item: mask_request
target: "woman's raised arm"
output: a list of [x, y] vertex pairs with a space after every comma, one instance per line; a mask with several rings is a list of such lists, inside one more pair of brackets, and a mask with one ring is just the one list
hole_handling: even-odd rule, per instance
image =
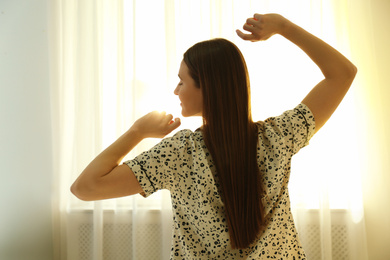
[[275, 34], [280, 34], [303, 50], [321, 70], [325, 78], [316, 85], [301, 102], [308, 106], [314, 115], [316, 124], [316, 132], [323, 126], [337, 108], [347, 92], [357, 72], [357, 68], [346, 58], [336, 50], [326, 43], [285, 18], [278, 14], [267, 14], [265, 15], [255, 14], [253, 18], [248, 18], [243, 27], [244, 30], [251, 33], [245, 34], [238, 30], [237, 31], [238, 36], [245, 40], [254, 41], [258, 41], [265, 40]]

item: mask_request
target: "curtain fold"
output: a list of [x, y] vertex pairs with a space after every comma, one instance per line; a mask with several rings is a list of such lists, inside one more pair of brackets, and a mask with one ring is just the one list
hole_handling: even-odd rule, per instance
[[[52, 83], [53, 128], [55, 169], [53, 205], [56, 259], [168, 259], [170, 251], [172, 216], [169, 192], [161, 191], [147, 199], [137, 196], [94, 202], [83, 202], [70, 195], [69, 188], [74, 179], [93, 158], [129, 127], [136, 119], [152, 110], [164, 110], [177, 116], [181, 115], [179, 103], [173, 92], [177, 82], [177, 73], [183, 52], [196, 42], [216, 37], [226, 38], [237, 44], [246, 58], [251, 78], [253, 115], [256, 120], [262, 120], [294, 107], [323, 76], [314, 65], [298, 48], [277, 35], [267, 41], [254, 44], [241, 41], [235, 34], [235, 29], [241, 28], [246, 19], [256, 13], [278, 12], [334, 46], [348, 57], [354, 58], [350, 51], [353, 44], [350, 38], [350, 0], [336, 1], [305, 0], [297, 1], [171, 1], [109, 0], [95, 1], [57, 0], [50, 2]], [[352, 90], [328, 123], [294, 159], [289, 188], [295, 221], [309, 259], [367, 259], [361, 189], [361, 171], [355, 161], [358, 156], [359, 135], [351, 134], [347, 127], [357, 125], [356, 106], [356, 93]], [[129, 159], [157, 143], [158, 139], [144, 140], [124, 159]], [[196, 129], [201, 123], [201, 119], [184, 119], [181, 128]]]

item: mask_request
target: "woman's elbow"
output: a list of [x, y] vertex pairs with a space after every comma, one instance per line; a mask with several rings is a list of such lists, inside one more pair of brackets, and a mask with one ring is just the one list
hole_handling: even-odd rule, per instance
[[353, 63], [349, 62], [349, 65], [347, 69], [346, 70], [345, 76], [350, 80], [353, 81], [356, 75], [358, 70], [356, 66]]
[[90, 192], [88, 192], [89, 188], [84, 185], [79, 185], [81, 184], [76, 181], [71, 185], [70, 189], [71, 193], [79, 199], [85, 201], [90, 201], [92, 200], [90, 196], [87, 195], [90, 194]]
[[353, 64], [351, 62], [351, 74], [352, 78], [356, 78], [355, 77], [358, 71], [357, 67]]
[[342, 74], [339, 75], [339, 80], [344, 84], [349, 87], [352, 83], [354, 80], [357, 73], [357, 68], [354, 64], [350, 63], [349, 66], [348, 66], [343, 70]]

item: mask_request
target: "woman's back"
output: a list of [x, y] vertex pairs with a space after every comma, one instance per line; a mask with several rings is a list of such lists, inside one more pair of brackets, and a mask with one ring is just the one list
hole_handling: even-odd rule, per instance
[[259, 168], [262, 173], [262, 183], [266, 194], [263, 199], [269, 221], [265, 231], [261, 232], [259, 237], [248, 249], [242, 250], [231, 248], [223, 201], [220, 195], [218, 175], [210, 153], [205, 144], [201, 129], [194, 132], [187, 130], [180, 131], [172, 137], [165, 139], [150, 150], [143, 153], [134, 159], [126, 162], [133, 171], [147, 197], [159, 189], [167, 189], [171, 192], [174, 220], [173, 242], [171, 256], [174, 259], [192, 258], [213, 259], [219, 256], [223, 259], [233, 259], [246, 257], [255, 258], [262, 256], [274, 256], [276, 252], [282, 257], [294, 255], [303, 257], [304, 253], [299, 242], [291, 213], [287, 186], [290, 174], [290, 164], [292, 155], [305, 145], [313, 134], [315, 126], [313, 116], [306, 106], [301, 104], [293, 110], [287, 111], [280, 116], [271, 118], [257, 123], [259, 131], [258, 138], [257, 160]]

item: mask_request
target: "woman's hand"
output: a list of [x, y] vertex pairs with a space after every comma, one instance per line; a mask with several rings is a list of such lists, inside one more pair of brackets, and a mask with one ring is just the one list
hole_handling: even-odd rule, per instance
[[256, 13], [253, 18], [248, 18], [246, 22], [243, 27], [244, 30], [250, 32], [249, 34], [245, 34], [239, 30], [236, 30], [237, 35], [244, 40], [246, 40], [254, 42], [259, 41], [266, 40], [275, 34], [281, 34], [285, 28], [288, 22], [289, 21], [279, 14], [268, 14], [262, 15]]
[[135, 131], [143, 137], [141, 138], [149, 138], [147, 137], [156, 138], [162, 138], [173, 131], [175, 129], [180, 126], [181, 123], [179, 118], [175, 118], [173, 121], [173, 116], [170, 114], [167, 115], [165, 112], [158, 112], [154, 111], [147, 114], [136, 121], [130, 129]]

